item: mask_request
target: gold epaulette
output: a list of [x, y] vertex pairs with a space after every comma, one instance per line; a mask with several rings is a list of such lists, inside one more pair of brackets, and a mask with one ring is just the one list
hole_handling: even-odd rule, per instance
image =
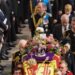
[[19, 62], [20, 58], [19, 56], [16, 57], [12, 60], [16, 62], [14, 63]]
[[14, 61], [18, 58], [15, 57], [17, 52], [19, 51], [16, 51], [16, 52], [12, 54], [12, 58], [13, 60], [11, 61]]
[[42, 24], [43, 20], [43, 18], [40, 18], [36, 24], [36, 26], [35, 24], [36, 28], [40, 25]]

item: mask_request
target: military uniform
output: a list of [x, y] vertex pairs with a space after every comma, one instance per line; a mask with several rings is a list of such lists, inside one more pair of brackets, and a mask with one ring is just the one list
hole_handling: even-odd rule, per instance
[[[50, 27], [52, 27], [52, 23], [50, 14], [46, 13], [42, 15], [38, 14], [37, 14], [33, 17], [35, 17], [35, 23], [37, 23], [34, 25], [33, 18], [31, 17], [29, 20], [29, 27], [31, 31], [32, 37], [35, 35], [35, 31], [37, 27], [42, 27], [44, 28], [44, 32], [47, 34], [50, 34], [52, 32], [52, 28]], [[41, 21], [42, 19], [42, 23]], [[36, 25], [35, 27], [36, 24], [37, 25], [37, 26]]]

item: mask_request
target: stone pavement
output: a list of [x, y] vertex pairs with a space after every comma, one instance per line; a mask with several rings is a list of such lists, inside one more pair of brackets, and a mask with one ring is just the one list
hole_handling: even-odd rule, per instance
[[[9, 60], [3, 60], [2, 59], [1, 64], [5, 66], [3, 73], [3, 74], [0, 73], [0, 75], [7, 75], [11, 75], [11, 65], [12, 67], [11, 63], [12, 59], [12, 54], [16, 52], [18, 50], [18, 46], [17, 44], [14, 48], [13, 47], [11, 51], [10, 49]], [[27, 27], [23, 28], [22, 27], [22, 32], [21, 30], [22, 34], [17, 34], [18, 38], [17, 43], [18, 45], [18, 41], [21, 39], [30, 39], [31, 38], [30, 31], [28, 25], [24, 25]]]

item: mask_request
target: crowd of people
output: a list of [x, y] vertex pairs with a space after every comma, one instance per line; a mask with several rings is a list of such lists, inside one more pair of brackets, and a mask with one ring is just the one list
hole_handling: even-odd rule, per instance
[[[37, 58], [41, 56], [42, 58], [45, 54], [46, 53], [52, 53], [50, 52], [52, 51], [48, 51], [48, 45], [50, 45], [49, 49], [53, 48], [55, 50], [60, 49], [60, 46], [62, 50], [63, 48], [63, 52], [61, 49], [60, 51], [58, 50], [59, 53], [57, 53], [53, 51], [52, 52], [54, 54], [52, 58], [52, 60], [47, 59], [46, 61], [45, 58], [42, 62], [44, 61], [43, 65], [47, 61], [51, 61], [56, 60], [56, 64], [57, 68], [54, 68], [54, 73], [51, 75], [75, 75], [75, 71], [74, 73], [75, 67], [74, 63], [75, 61], [75, 6], [75, 1], [73, 0], [0, 0], [0, 60], [7, 60], [8, 58], [8, 50], [12, 49], [10, 48], [16, 45], [15, 40], [16, 42], [17, 38], [16, 34], [20, 34], [21, 32], [20, 28], [25, 26], [21, 25], [25, 22], [25, 19], [28, 19], [29, 28], [31, 32], [31, 40], [21, 40], [19, 43], [19, 51], [17, 52], [13, 55], [12, 66], [12, 74], [14, 75], [18, 75], [16, 72], [20, 71], [19, 75], [26, 75], [26, 73], [23, 68], [23, 62], [25, 61], [25, 57], [23, 60], [22, 58], [27, 56], [31, 54], [32, 54], [29, 58], [33, 60], [30, 60], [28, 59], [29, 62], [27, 62], [31, 69], [31, 66], [33, 66], [32, 70], [34, 70], [34, 73], [33, 71], [32, 75], [36, 75], [35, 72], [36, 67], [37, 69], [37, 63], [40, 63], [35, 59], [36, 58], [32, 59], [34, 53]], [[32, 50], [36, 47], [38, 47], [38, 51], [36, 48], [36, 51]], [[60, 57], [59, 62], [57, 57], [55, 57], [55, 55]], [[41, 50], [42, 47], [44, 47], [44, 50]], [[34, 65], [35, 63], [36, 65], [36, 66]], [[57, 66], [60, 65], [59, 67]]]
[[41, 3], [38, 3], [35, 10], [34, 11], [34, 16], [32, 15], [29, 20], [29, 27], [31, 31], [32, 37], [35, 36], [35, 31], [37, 27], [43, 27], [44, 29], [44, 33], [45, 31], [46, 35], [53, 34], [54, 38], [58, 40], [60, 43], [63, 39], [67, 39], [66, 38], [71, 42], [71, 47], [72, 45], [71, 49], [72, 53], [74, 49], [75, 51], [74, 43], [75, 45], [75, 38], [74, 33], [75, 29], [74, 25], [75, 17], [73, 12], [72, 14], [73, 10], [71, 9], [73, 9], [71, 4], [67, 4], [65, 5], [63, 11], [64, 9], [64, 13], [63, 13], [60, 15], [57, 14], [56, 16], [58, 17], [52, 18], [55, 16], [53, 16], [49, 13], [47, 11], [47, 6], [43, 3], [39, 2]]
[[[50, 75], [74, 75], [75, 73], [74, 74], [75, 66], [74, 64], [75, 60], [75, 53], [74, 55], [75, 46], [74, 48], [75, 42], [75, 35], [74, 37], [75, 31], [75, 18], [73, 9], [73, 5], [69, 3], [65, 4], [62, 10], [64, 10], [59, 13], [61, 14], [57, 14], [54, 16], [53, 17], [53, 13], [49, 12], [46, 12], [49, 10], [47, 6], [48, 5], [43, 2], [38, 2], [40, 3], [37, 3], [33, 12], [33, 14], [31, 9], [31, 15], [29, 18], [29, 28], [31, 32], [32, 38], [31, 40], [25, 40], [27, 41], [22, 43], [25, 43], [25, 45], [26, 46], [20, 47], [25, 49], [20, 49], [20, 51], [16, 52], [13, 58], [12, 67], [12, 74], [15, 74], [15, 66], [18, 66], [17, 68], [22, 68], [24, 69], [23, 73], [26, 75], [26, 74], [37, 75], [41, 75], [39, 70], [39, 66], [40, 62], [41, 64], [40, 68], [43, 64], [44, 67], [44, 64], [51, 64], [50, 68], [52, 66], [51, 61], [52, 63], [54, 59], [56, 62], [56, 69], [54, 66], [54, 70], [50, 72]], [[58, 11], [53, 12], [56, 13], [60, 11]], [[32, 10], [32, 3], [31, 5], [30, 4]], [[28, 69], [30, 69], [29, 73], [28, 70]], [[22, 62], [19, 63], [19, 61], [20, 61]], [[54, 54], [53, 56], [51, 55]], [[29, 66], [24, 66], [27, 65]], [[48, 68], [47, 71], [48, 73]], [[58, 52], [57, 50], [58, 48]], [[16, 64], [15, 62], [16, 60]], [[26, 69], [27, 67], [27, 71]], [[53, 69], [52, 67], [51, 69]], [[49, 73], [47, 74], [49, 75]], [[50, 63], [49, 62], [50, 60]], [[18, 65], [17, 64], [18, 62]], [[46, 69], [46, 66], [45, 67]]]
[[25, 26], [21, 25], [24, 24], [24, 19], [26, 19], [26, 18], [23, 13], [24, 9], [24, 5], [26, 5], [22, 3], [25, 3], [21, 0], [0, 0], [0, 69], [2, 69], [3, 68], [1, 64], [1, 60], [8, 60], [9, 56], [8, 58], [9, 50], [13, 49], [11, 48], [14, 47], [16, 44], [16, 40], [19, 38], [15, 35], [17, 34], [21, 34], [21, 28]]

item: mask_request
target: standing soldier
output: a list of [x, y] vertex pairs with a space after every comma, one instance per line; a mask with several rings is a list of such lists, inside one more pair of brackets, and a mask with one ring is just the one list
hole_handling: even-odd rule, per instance
[[15, 27], [16, 33], [20, 33], [20, 30], [17, 28], [19, 27], [21, 22], [23, 22], [23, 0], [11, 0], [12, 4], [12, 8], [13, 12], [12, 12], [14, 15], [15, 23]]
[[[6, 22], [8, 25], [8, 29], [5, 33], [5, 39], [7, 43], [8, 41], [8, 45], [11, 46], [10, 44], [16, 40], [16, 34], [14, 28], [14, 26], [11, 22], [11, 11], [12, 13], [11, 2], [8, 0], [1, 0], [1, 8], [6, 18], [7, 18], [7, 22]], [[11, 37], [12, 34], [13, 37]], [[6, 35], [6, 33], [7, 33], [7, 34]]]

